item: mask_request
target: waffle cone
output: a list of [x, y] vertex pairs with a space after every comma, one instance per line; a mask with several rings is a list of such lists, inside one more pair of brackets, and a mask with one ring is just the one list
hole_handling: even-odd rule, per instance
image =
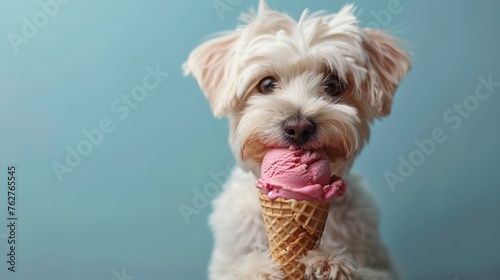
[[279, 264], [285, 275], [285, 280], [304, 280], [305, 265], [297, 261], [310, 250], [316, 249], [322, 236], [329, 210], [331, 201], [321, 201], [323, 202], [289, 200], [278, 198], [274, 200], [267, 199], [267, 196], [259, 191], [258, 193], [270, 248], [273, 261]]

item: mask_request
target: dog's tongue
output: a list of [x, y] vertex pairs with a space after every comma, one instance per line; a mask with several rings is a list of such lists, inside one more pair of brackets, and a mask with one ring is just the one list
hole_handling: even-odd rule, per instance
[[331, 176], [329, 162], [325, 153], [321, 151], [305, 150], [297, 150], [292, 147], [288, 149], [284, 148], [277, 148], [269, 149], [264, 158], [261, 167], [261, 176], [255, 185], [272, 200], [278, 198], [314, 201], [319, 201], [328, 200], [344, 194], [346, 186], [345, 182], [338, 176]]

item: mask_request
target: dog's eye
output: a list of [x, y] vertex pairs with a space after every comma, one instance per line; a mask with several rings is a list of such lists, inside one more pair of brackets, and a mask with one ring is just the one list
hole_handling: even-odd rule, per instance
[[345, 84], [340, 78], [336, 76], [332, 76], [327, 79], [323, 85], [323, 89], [325, 93], [331, 96], [337, 96], [343, 93], [345, 89]]
[[272, 77], [266, 77], [259, 82], [256, 87], [258, 92], [264, 94], [269, 94], [273, 92], [276, 87], [277, 89], [278, 85], [276, 79], [275, 79]]

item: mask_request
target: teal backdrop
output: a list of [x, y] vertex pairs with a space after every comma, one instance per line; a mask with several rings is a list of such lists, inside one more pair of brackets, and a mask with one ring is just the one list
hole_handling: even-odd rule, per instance
[[[220, 191], [220, 185], [234, 164], [227, 142], [227, 120], [215, 120], [193, 77], [182, 77], [181, 65], [192, 49], [213, 33], [234, 28], [238, 23], [238, 15], [257, 5], [257, 1], [154, 1], [9, 0], [0, 4], [0, 279], [103, 280], [204, 279], [213, 241], [206, 220], [211, 210], [208, 200]], [[365, 176], [380, 202], [382, 236], [408, 279], [497, 279], [500, 272], [500, 214], [498, 169], [500, 165], [500, 51], [500, 2], [487, 0], [471, 1], [435, 1], [384, 0], [380, 1], [354, 1], [361, 26], [380, 27], [412, 44], [413, 67], [397, 91], [391, 117], [375, 123], [370, 143], [355, 163], [354, 169]], [[268, 0], [270, 6], [298, 18], [304, 8], [336, 12], [346, 1], [300, 1]], [[7, 167], [16, 166], [15, 214], [8, 214]], [[12, 241], [16, 240], [15, 263], [10, 262]], [[8, 217], [18, 218], [11, 233]]]

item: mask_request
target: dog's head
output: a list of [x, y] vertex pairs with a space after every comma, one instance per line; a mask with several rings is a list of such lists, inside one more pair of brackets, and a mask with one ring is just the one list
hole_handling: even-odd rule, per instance
[[409, 54], [398, 46], [399, 40], [379, 31], [360, 28], [353, 13], [353, 6], [347, 5], [337, 14], [329, 15], [318, 13], [309, 15], [306, 9], [297, 22], [287, 15], [269, 9], [265, 1], [261, 0], [257, 13], [242, 16], [246, 24], [217, 38], [207, 41], [192, 52], [184, 66], [185, 73], [195, 77], [209, 102], [216, 117], [230, 116], [230, 145], [241, 166], [259, 176], [261, 159], [269, 147], [295, 147], [314, 150], [321, 149], [328, 154], [334, 174], [342, 175], [352, 164], [354, 157], [359, 153], [369, 137], [369, 125], [373, 120], [389, 115], [395, 90], [410, 66]]

